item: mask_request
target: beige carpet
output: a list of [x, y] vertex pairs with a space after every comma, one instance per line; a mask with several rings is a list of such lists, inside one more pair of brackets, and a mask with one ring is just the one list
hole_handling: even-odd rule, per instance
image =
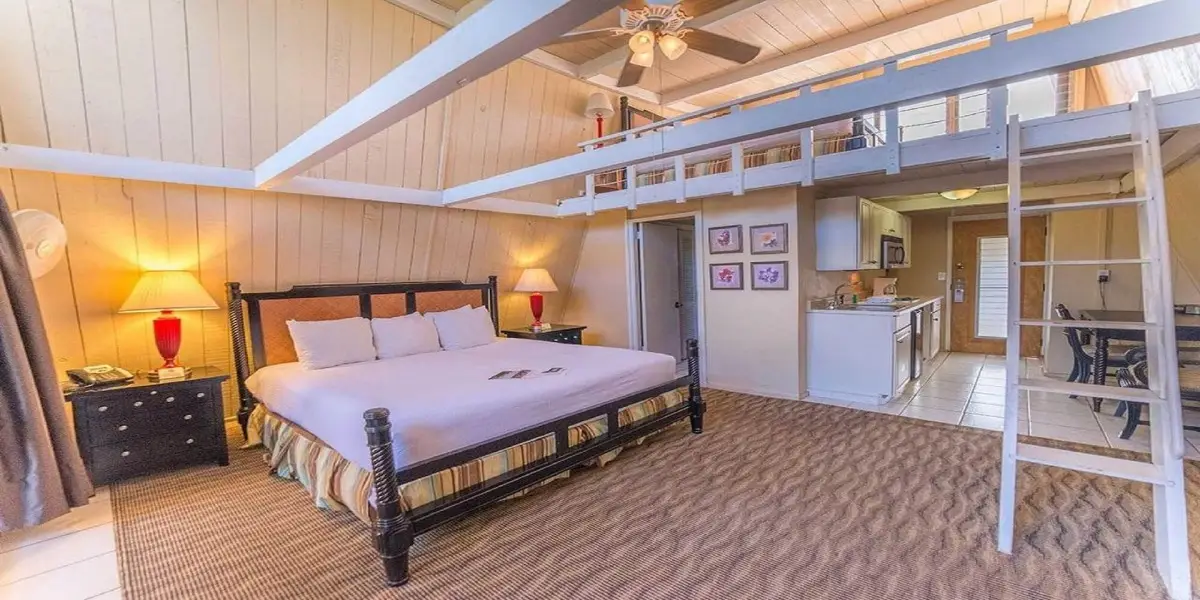
[[[535, 598], [1072, 599], [1165, 599], [1153, 563], [1150, 486], [1035, 466], [1022, 467], [1016, 550], [1010, 558], [995, 551], [999, 434], [846, 409], [710, 391], [706, 433], [695, 437], [679, 426], [605, 468], [587, 470], [564, 482], [418, 538], [410, 585], [392, 591], [383, 586], [367, 528], [350, 515], [319, 512], [297, 484], [268, 477], [257, 452], [234, 450], [230, 468], [204, 467], [114, 485], [113, 498], [122, 582], [127, 600], [214, 598]], [[1192, 507], [1198, 506], [1199, 469], [1188, 465]], [[1200, 521], [1192, 521], [1193, 556], [1200, 545]]]

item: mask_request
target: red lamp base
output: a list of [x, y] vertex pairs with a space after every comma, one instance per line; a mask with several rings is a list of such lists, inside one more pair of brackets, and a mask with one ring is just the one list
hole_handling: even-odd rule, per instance
[[543, 313], [544, 303], [544, 296], [540, 293], [535, 292], [530, 295], [530, 307], [534, 320], [532, 326], [536, 328], [542, 326], [541, 317]]
[[156, 346], [164, 362], [160, 369], [174, 368], [179, 366], [176, 362], [181, 343], [181, 320], [169, 310], [163, 310], [160, 316], [153, 321]]

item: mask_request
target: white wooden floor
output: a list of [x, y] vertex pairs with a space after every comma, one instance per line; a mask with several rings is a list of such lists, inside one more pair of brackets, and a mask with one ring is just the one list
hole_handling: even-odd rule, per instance
[[0, 535], [0, 600], [118, 600], [122, 599], [115, 548], [112, 508], [108, 488], [101, 488], [88, 506], [77, 509], [63, 517], [32, 529]]

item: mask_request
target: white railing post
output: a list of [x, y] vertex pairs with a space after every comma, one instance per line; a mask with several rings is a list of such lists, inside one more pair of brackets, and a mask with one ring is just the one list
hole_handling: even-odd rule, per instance
[[[737, 196], [744, 195], [745, 178], [744, 177], [744, 148], [741, 142], [731, 145], [730, 169], [733, 175], [733, 184], [732, 195]], [[742, 108], [739, 104], [730, 108], [731, 115], [741, 112]]]
[[[593, 216], [595, 213], [595, 173], [590, 173], [585, 176], [585, 185], [586, 189], [585, 194], [588, 201], [587, 216]], [[597, 145], [589, 144], [584, 147], [584, 152], [588, 152], [595, 149]]]
[[814, 182], [814, 136], [813, 129], [810, 127], [801, 130], [800, 152], [801, 176], [800, 186], [812, 186]]
[[[627, 203], [628, 210], [632, 211], [637, 209], [637, 200], [636, 195], [637, 183], [636, 179], [637, 175], [637, 169], [636, 165], [628, 165], [625, 170], [626, 180], [626, 191], [629, 195]], [[630, 142], [636, 139], [636, 135], [631, 133], [625, 136], [626, 141]]]
[[681, 154], [674, 158], [674, 173], [677, 195], [677, 203], [684, 203], [687, 201], [685, 179], [686, 181], [686, 166], [684, 158]]
[[988, 88], [987, 95], [987, 121], [991, 139], [991, 151], [989, 158], [993, 160], [1002, 160], [1007, 156], [1008, 150], [1007, 117], [1008, 95], [1007, 87]]
[[[898, 174], [900, 170], [900, 157], [901, 131], [899, 121], [899, 107], [890, 107], [885, 109], [886, 121], [886, 136], [885, 145], [887, 149], [887, 156], [886, 173], [890, 175]], [[897, 71], [897, 63], [893, 61], [884, 64], [884, 77]]]

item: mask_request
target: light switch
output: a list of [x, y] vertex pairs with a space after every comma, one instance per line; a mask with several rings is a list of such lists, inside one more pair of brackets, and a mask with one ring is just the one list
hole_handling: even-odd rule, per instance
[[940, 281], [946, 281], [948, 275], [944, 272], [938, 272], [937, 276], [937, 280]]

